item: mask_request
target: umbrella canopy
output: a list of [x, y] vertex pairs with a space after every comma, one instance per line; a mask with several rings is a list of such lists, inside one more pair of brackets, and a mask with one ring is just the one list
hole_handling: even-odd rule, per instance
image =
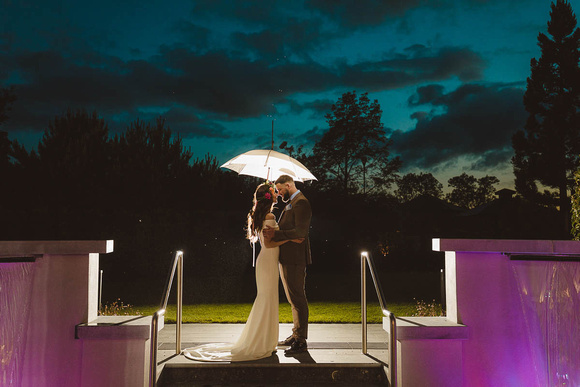
[[281, 175], [289, 175], [296, 181], [300, 181], [317, 180], [314, 176], [303, 164], [287, 155], [271, 150], [252, 150], [239, 155], [224, 163], [221, 167], [232, 170], [242, 175], [246, 175], [258, 177], [269, 180], [274, 181]]

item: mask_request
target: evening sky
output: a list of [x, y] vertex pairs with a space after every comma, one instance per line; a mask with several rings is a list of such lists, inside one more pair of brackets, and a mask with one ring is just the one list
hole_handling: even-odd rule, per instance
[[[98, 2], [21, 0], [1, 0], [0, 25], [0, 86], [15, 86], [17, 98], [7, 122], [0, 127], [29, 148], [36, 146], [51, 119], [71, 108], [94, 110], [107, 121], [111, 134], [120, 131], [137, 118], [151, 123], [161, 115], [174, 133], [179, 133], [198, 159], [209, 153], [223, 162], [239, 153], [256, 148], [270, 148], [272, 120], [276, 147], [282, 142], [309, 147], [328, 129], [324, 116], [344, 91], [368, 92], [371, 99], [378, 99], [383, 111], [382, 121], [393, 142], [392, 151], [404, 161], [402, 172], [431, 172], [446, 186], [448, 178], [465, 172], [477, 176], [494, 175], [501, 179], [500, 187], [513, 187], [511, 135], [524, 124], [526, 117], [522, 99], [530, 69], [530, 58], [539, 57], [537, 34], [546, 31], [551, 2], [544, 0], [368, 0], [216, 1], [103, 0]], [[570, 1], [574, 11], [580, 10], [580, 0]]]

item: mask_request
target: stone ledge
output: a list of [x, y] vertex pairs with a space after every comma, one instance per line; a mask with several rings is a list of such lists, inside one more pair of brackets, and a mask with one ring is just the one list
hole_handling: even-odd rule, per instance
[[[396, 319], [397, 329], [397, 340], [464, 340], [469, 338], [469, 330], [467, 326], [455, 323], [449, 320], [445, 317], [399, 317]], [[383, 327], [386, 332], [390, 334], [390, 320], [384, 316], [383, 321]]]
[[77, 241], [63, 241], [55, 240], [53, 241], [0, 241], [0, 256], [15, 256], [52, 254], [53, 255], [77, 255], [95, 253], [109, 253], [113, 252], [114, 240], [99, 240]]
[[[89, 323], [85, 323], [77, 325], [75, 331], [75, 338], [87, 340], [101, 340], [105, 339], [116, 340], [148, 340], [150, 337], [151, 324], [152, 316], [99, 316], [97, 319]], [[160, 316], [158, 331], [164, 327], [164, 318]]]
[[479, 252], [512, 253], [560, 254], [580, 254], [580, 241], [560, 240], [509, 240], [493, 239], [489, 240], [485, 239], [448, 239], [432, 238], [432, 247], [433, 251]]

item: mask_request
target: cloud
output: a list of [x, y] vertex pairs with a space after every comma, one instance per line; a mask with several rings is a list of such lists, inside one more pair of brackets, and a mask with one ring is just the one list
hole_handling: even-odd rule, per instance
[[290, 108], [290, 112], [293, 113], [299, 114], [305, 111], [312, 111], [312, 116], [318, 117], [322, 117], [329, 113], [332, 106], [336, 101], [328, 99], [316, 99], [312, 101], [304, 102], [299, 102], [293, 99], [290, 99], [287, 101]]
[[307, 61], [311, 59], [311, 53], [325, 44], [330, 40], [342, 34], [334, 32], [325, 31], [323, 28], [323, 23], [321, 19], [313, 17], [305, 19], [292, 18], [285, 18], [272, 25], [259, 30], [260, 31], [244, 32], [240, 31], [232, 33], [231, 40], [235, 47], [240, 50], [250, 50], [255, 56], [266, 60], [277, 61], [289, 58], [294, 58], [298, 60]]
[[175, 23], [173, 29], [180, 33], [188, 47], [193, 47], [197, 49], [206, 49], [210, 47], [211, 30], [205, 27], [197, 25], [187, 20], [181, 19]]
[[444, 111], [418, 112], [412, 116], [417, 120], [415, 129], [405, 132], [398, 130], [391, 133], [394, 152], [400, 155], [407, 167], [417, 167], [427, 169], [438, 169], [460, 158], [472, 159], [471, 170], [483, 170], [499, 166], [511, 158], [511, 138], [515, 131], [523, 126], [527, 117], [523, 104], [523, 89], [515, 84], [465, 84], [451, 92], [444, 94], [440, 85], [430, 85], [418, 88], [416, 94], [409, 99], [412, 106], [425, 105], [439, 106]]
[[454, 47], [444, 47], [438, 50], [433, 50], [421, 45], [414, 45], [406, 50], [404, 54], [398, 54], [393, 58], [377, 61], [368, 61], [349, 66], [345, 64], [341, 66], [341, 80], [346, 84], [372, 91], [391, 89], [431, 81], [438, 81], [456, 78], [462, 81], [471, 81], [481, 79], [485, 66], [485, 62], [481, 56], [468, 48]]
[[[427, 81], [437, 81], [454, 78], [471, 79], [479, 76], [484, 62], [477, 54], [467, 49], [448, 47], [435, 51], [419, 46], [414, 46], [385, 60], [364, 62], [351, 66], [341, 63], [335, 66], [324, 66], [313, 61], [298, 62], [286, 61], [273, 65], [267, 60], [253, 60], [224, 51], [196, 52], [180, 46], [161, 46], [157, 55], [144, 60], [125, 60], [111, 55], [107, 56], [88, 48], [72, 56], [55, 51], [18, 51], [15, 56], [0, 55], [18, 74], [16, 89], [18, 100], [14, 107], [12, 122], [21, 126], [12, 126], [11, 130], [40, 130], [48, 121], [68, 108], [85, 108], [106, 116], [137, 114], [142, 107], [154, 107], [161, 111], [168, 111], [177, 107], [181, 111], [202, 112], [218, 121], [261, 116], [273, 112], [273, 105], [282, 104], [295, 94], [313, 94], [318, 92], [348, 88], [357, 88], [366, 91], [386, 90]], [[317, 100], [300, 105], [293, 104], [292, 109], [308, 109], [318, 113], [326, 113], [330, 105], [328, 101]], [[203, 127], [209, 130], [187, 130], [190, 135], [211, 136], [211, 125], [206, 123]], [[224, 135], [222, 130], [218, 130], [218, 136]]]
[[173, 132], [178, 132], [183, 138], [201, 137], [223, 139], [231, 138], [231, 135], [224, 126], [209, 118], [204, 117], [203, 114], [197, 114], [191, 111], [192, 110], [181, 106], [172, 108], [161, 116], [165, 118], [167, 123], [169, 123]]
[[383, 1], [385, 0], [368, 0], [363, 3], [359, 0], [308, 0], [304, 3], [306, 7], [320, 12], [343, 27], [352, 28], [356, 28], [380, 25], [387, 20], [391, 20], [404, 15], [408, 11], [429, 3], [427, 0]]
[[434, 105], [440, 104], [439, 100], [444, 96], [443, 92], [444, 88], [442, 85], [434, 84], [418, 87], [415, 94], [408, 98], [408, 102], [409, 106], [417, 106], [430, 103]]
[[[329, 129], [323, 129], [317, 126], [310, 129], [303, 132], [301, 128], [280, 133], [280, 138], [282, 138], [287, 142], [287, 146], [292, 146], [296, 149], [301, 146], [303, 146], [303, 152], [307, 153], [311, 151], [314, 144], [321, 140], [323, 135]], [[277, 147], [280, 144], [276, 144]]]

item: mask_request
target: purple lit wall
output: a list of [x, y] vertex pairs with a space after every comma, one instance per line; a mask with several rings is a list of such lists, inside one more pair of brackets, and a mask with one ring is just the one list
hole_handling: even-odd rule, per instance
[[28, 326], [32, 288], [33, 262], [0, 262], [0, 386], [20, 386], [22, 378], [22, 366], [26, 341], [26, 334]]
[[434, 250], [446, 252], [446, 283], [448, 320], [468, 326], [470, 337], [462, 342], [463, 381], [465, 386], [580, 386], [580, 300], [580, 262], [566, 261], [516, 261], [509, 258], [510, 253], [553, 255], [580, 254], [580, 242], [570, 241], [457, 240], [435, 239]]

